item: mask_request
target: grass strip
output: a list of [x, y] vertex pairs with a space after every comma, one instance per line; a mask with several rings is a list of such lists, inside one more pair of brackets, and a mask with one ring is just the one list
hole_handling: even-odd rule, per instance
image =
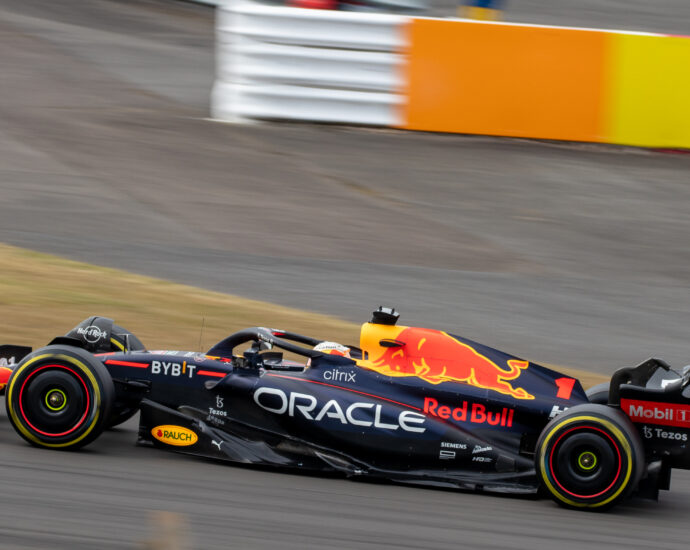
[[[204, 350], [233, 332], [251, 326], [269, 326], [348, 344], [357, 344], [359, 340], [359, 326], [336, 318], [188, 286], [108, 268], [77, 262], [0, 243], [0, 339], [0, 343], [26, 345], [36, 348], [44, 345], [55, 336], [64, 334], [82, 320], [93, 315], [109, 317], [136, 334], [150, 349]], [[601, 375], [569, 368], [550, 366], [578, 379], [587, 387], [608, 379]], [[204, 327], [200, 346], [200, 337], [202, 322]]]

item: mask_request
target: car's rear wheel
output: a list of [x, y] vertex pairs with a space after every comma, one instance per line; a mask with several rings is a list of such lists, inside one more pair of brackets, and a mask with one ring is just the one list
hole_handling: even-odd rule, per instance
[[610, 382], [605, 382], [596, 385], [586, 390], [586, 394], [588, 398], [591, 403], [604, 404], [605, 406], [608, 402]]
[[36, 446], [55, 449], [74, 449], [82, 447], [92, 441], [103, 431], [110, 417], [115, 392], [112, 379], [102, 363], [84, 350], [65, 346], [49, 346], [38, 350], [24, 358], [14, 371], [8, 383], [6, 395], [6, 405], [8, 416], [14, 428], [24, 439]]
[[599, 510], [609, 508], [627, 496], [638, 484], [644, 468], [644, 453], [638, 432], [627, 417], [619, 411], [600, 404], [584, 404], [572, 408], [554, 418], [544, 429], [537, 444], [536, 469], [542, 485], [556, 502], [566, 507]]

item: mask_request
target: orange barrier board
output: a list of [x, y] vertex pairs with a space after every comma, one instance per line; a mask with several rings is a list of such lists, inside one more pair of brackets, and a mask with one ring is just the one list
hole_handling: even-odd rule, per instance
[[412, 19], [409, 25], [409, 60], [406, 67], [407, 103], [404, 109], [403, 128], [418, 130], [596, 142], [607, 141], [603, 126], [603, 94], [606, 65], [607, 42], [610, 35], [603, 31], [541, 27], [431, 19]]

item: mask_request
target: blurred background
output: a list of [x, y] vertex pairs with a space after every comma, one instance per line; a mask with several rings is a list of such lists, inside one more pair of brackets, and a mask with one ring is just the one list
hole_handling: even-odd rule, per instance
[[[655, 354], [680, 367], [689, 363], [690, 279], [690, 156], [684, 151], [665, 152], [619, 146], [273, 121], [254, 124], [226, 124], [209, 120], [215, 69], [215, 9], [211, 5], [171, 0], [0, 0], [0, 243], [136, 273], [358, 323], [381, 303], [398, 308], [402, 323], [446, 329], [531, 360], [607, 374]], [[583, 544], [616, 548], [685, 548], [684, 512], [690, 505], [690, 476], [674, 472], [673, 490], [657, 505], [633, 501], [611, 515], [574, 514], [541, 502], [357, 483], [236, 468], [133, 447], [137, 423], [129, 423], [77, 454], [46, 453], [21, 444], [5, 418], [1, 418], [0, 548], [156, 548], [159, 532], [172, 530], [170, 515], [148, 517], [156, 510], [182, 517], [181, 545], [197, 548], [445, 548], [451, 545], [481, 548], [581, 548]], [[342, 9], [411, 12], [440, 17], [468, 16], [514, 22], [690, 34], [690, 4], [685, 0], [556, 0], [505, 0], [501, 3], [436, 0], [393, 5], [367, 0]], [[16, 301], [10, 289], [0, 296], [0, 326], [5, 333], [23, 326], [15, 315], [30, 305], [33, 327], [56, 325], [56, 334], [67, 330], [81, 319], [43, 319], [40, 303]], [[85, 302], [83, 308], [106, 314], [109, 304]], [[157, 312], [149, 309], [138, 321], [155, 327]], [[195, 312], [185, 319], [197, 330], [201, 315]], [[55, 284], [48, 269], [40, 275], [44, 285]], [[55, 292], [49, 300], [75, 300]]]

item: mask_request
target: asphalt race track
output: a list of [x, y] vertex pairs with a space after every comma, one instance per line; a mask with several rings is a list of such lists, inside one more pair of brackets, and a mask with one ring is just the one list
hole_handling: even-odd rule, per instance
[[[504, 10], [502, 19], [511, 22], [580, 27], [690, 35], [690, 5], [684, 0], [655, 0], [647, 2], [639, 0], [503, 0]], [[447, 16], [455, 13], [455, 8], [462, 0], [428, 0], [432, 14], [439, 16]]]
[[[688, 350], [690, 253], [689, 246], [690, 157], [621, 148], [304, 125], [269, 124], [243, 127], [208, 122], [208, 96], [213, 76], [212, 9], [160, 1], [0, 1], [0, 242], [362, 321], [379, 302], [398, 306], [407, 322], [445, 327], [532, 359], [607, 371], [657, 354], [680, 366], [690, 361]], [[517, 499], [303, 476], [237, 467], [134, 447], [136, 422], [108, 433], [82, 453], [55, 453], [32, 449], [15, 435], [3, 413], [0, 417], [0, 548], [136, 548], [153, 536], [148, 511], [168, 510], [186, 516], [194, 548], [613, 548], [687, 548], [690, 473], [675, 471], [671, 489], [658, 504], [635, 499], [608, 514], [572, 513], [543, 500]], [[690, 16], [686, 2], [589, 2], [573, 24], [606, 25], [618, 12], [627, 27], [687, 33]]]

